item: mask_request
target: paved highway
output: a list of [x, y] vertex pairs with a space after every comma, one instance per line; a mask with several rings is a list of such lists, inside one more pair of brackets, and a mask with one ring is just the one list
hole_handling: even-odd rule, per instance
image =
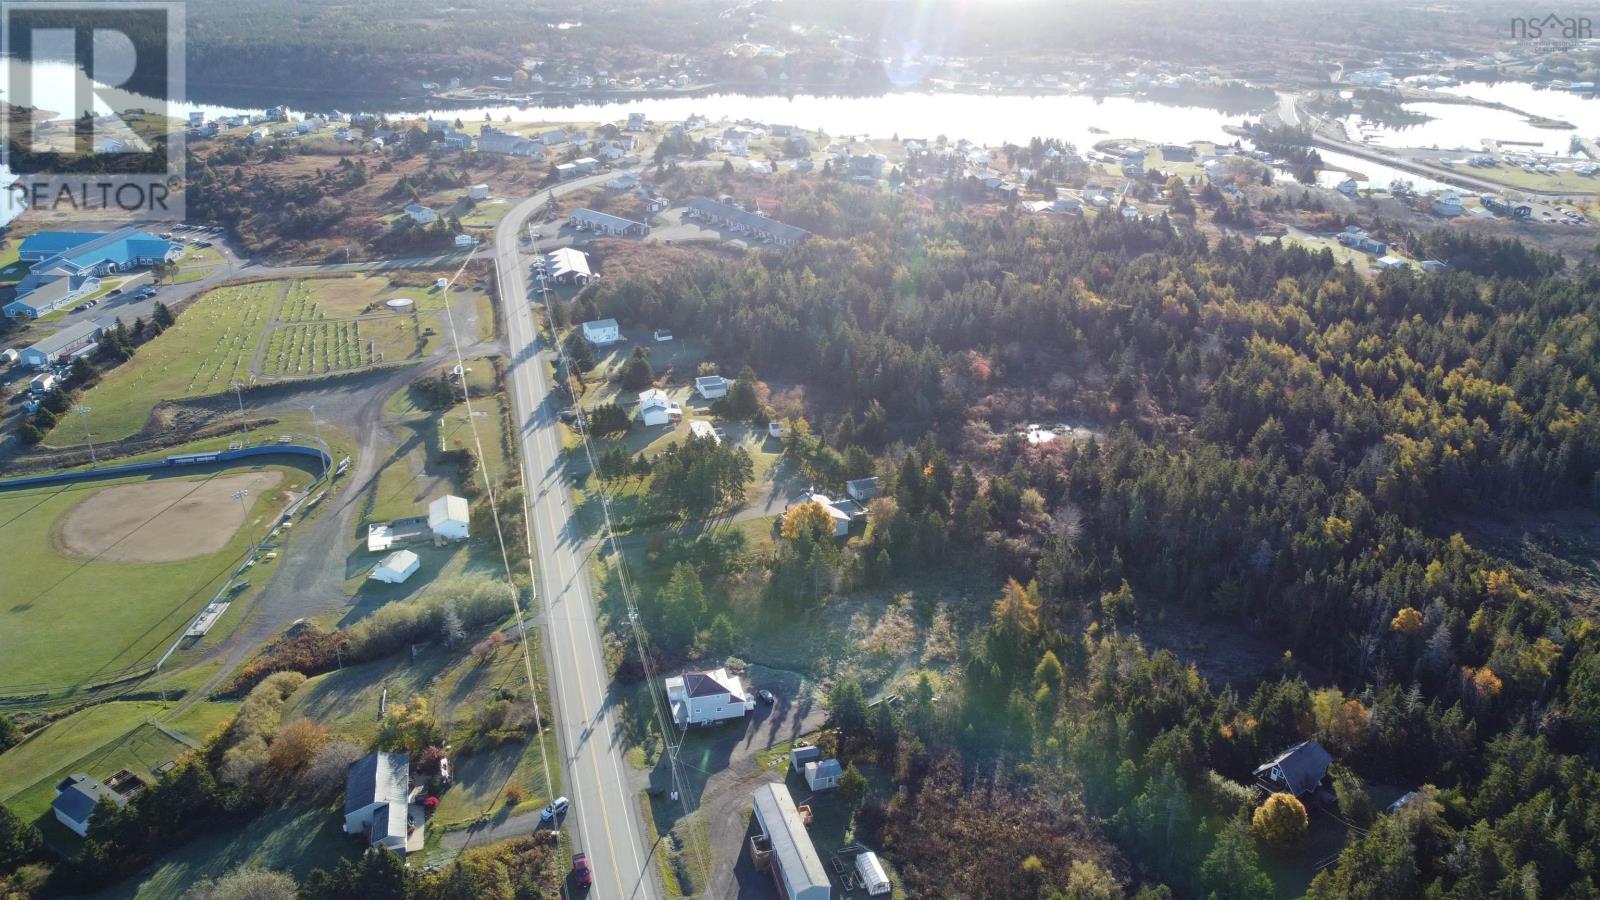
[[[571, 522], [574, 511], [562, 473], [555, 407], [539, 346], [539, 332], [518, 240], [524, 221], [545, 203], [545, 191], [515, 207], [496, 229], [494, 248], [499, 291], [506, 322], [509, 356], [508, 380], [520, 439], [539, 603], [545, 622], [545, 642], [555, 721], [562, 751], [563, 791], [574, 804], [565, 823], [577, 849], [587, 852], [595, 870], [590, 896], [602, 898], [655, 898], [661, 895], [652, 847], [645, 841], [635, 787], [616, 723], [583, 547]], [[609, 173], [571, 182], [555, 189], [557, 194], [598, 184], [614, 175]]]

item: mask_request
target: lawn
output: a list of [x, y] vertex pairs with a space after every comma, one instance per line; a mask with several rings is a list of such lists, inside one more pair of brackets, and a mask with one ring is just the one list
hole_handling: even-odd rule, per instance
[[[0, 694], [15, 695], [56, 692], [89, 686], [153, 662], [229, 577], [250, 540], [246, 529], [239, 529], [218, 552], [173, 562], [118, 562], [66, 556], [58, 548], [57, 522], [68, 510], [110, 486], [171, 479], [128, 478], [115, 481], [0, 492], [0, 556], [6, 560], [6, 575], [0, 579], [0, 659], [5, 659], [5, 674], [0, 677]], [[275, 488], [251, 497], [251, 518], [273, 514], [284, 505], [283, 491], [308, 480], [303, 471], [285, 468], [285, 479]], [[198, 484], [214, 476], [180, 479]], [[137, 525], [119, 540], [131, 538]]]
[[[543, 758], [548, 753], [556, 792], [560, 790], [559, 752], [553, 730], [546, 729], [542, 744], [523, 736], [501, 740], [481, 735], [475, 717], [484, 704], [502, 693], [522, 699], [528, 696], [520, 646], [510, 641], [485, 662], [464, 653], [462, 647], [448, 648], [436, 643], [420, 651], [414, 659], [403, 656], [357, 665], [313, 678], [291, 699], [285, 718], [314, 718], [334, 733], [363, 745], [371, 742], [378, 729], [377, 709], [386, 691], [390, 703], [426, 695], [451, 744], [455, 782], [442, 796], [434, 821], [441, 828], [461, 826], [503, 805], [506, 786], [516, 785], [525, 795], [517, 809], [534, 809], [546, 804]], [[542, 709], [549, 711], [548, 693], [543, 682], [543, 658], [536, 641], [531, 646]]]
[[481, 444], [482, 456], [482, 469], [491, 483], [497, 484], [509, 473], [502, 424], [507, 412], [504, 394], [474, 399], [470, 416], [465, 403], [453, 407], [434, 421], [436, 436], [431, 448], [430, 457], [436, 456], [439, 450], [470, 449], [476, 454]]
[[125, 438], [141, 430], [155, 406], [163, 400], [218, 393], [227, 390], [231, 381], [248, 377], [251, 359], [282, 284], [259, 282], [220, 288], [209, 292], [189, 307], [166, 333], [140, 347], [132, 359], [108, 373], [99, 384], [86, 393], [82, 402], [91, 409], [84, 421], [101, 442]]
[[[112, 702], [93, 706], [51, 724], [0, 757], [0, 800], [22, 819], [33, 820], [46, 816], [46, 834], [69, 847], [77, 841], [48, 815], [56, 784], [64, 777], [79, 771], [104, 780], [123, 768], [153, 783], [158, 769], [190, 749], [190, 744], [169, 735], [147, 721], [165, 711], [165, 703], [147, 702]], [[168, 726], [199, 743], [233, 717], [235, 703], [198, 704]]]
[[357, 855], [363, 845], [340, 831], [341, 819], [332, 809], [294, 806], [270, 810], [239, 821], [243, 824], [188, 842], [163, 855], [160, 862], [131, 878], [95, 895], [102, 898], [172, 898], [182, 896], [197, 880], [217, 877], [246, 864], [286, 871], [301, 879], [316, 868], [331, 869], [340, 859]]

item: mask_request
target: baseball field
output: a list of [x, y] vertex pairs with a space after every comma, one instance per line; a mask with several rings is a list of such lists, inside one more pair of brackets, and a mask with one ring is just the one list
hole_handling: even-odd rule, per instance
[[0, 558], [5, 560], [5, 575], [0, 580], [0, 696], [21, 697], [60, 693], [97, 685], [149, 665], [165, 650], [228, 579], [252, 541], [309, 481], [307, 473], [289, 467], [259, 466], [185, 477], [143, 477], [0, 492]]

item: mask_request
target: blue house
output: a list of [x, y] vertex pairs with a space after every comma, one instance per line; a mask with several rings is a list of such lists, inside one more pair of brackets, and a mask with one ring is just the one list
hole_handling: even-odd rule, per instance
[[40, 232], [24, 238], [19, 247], [19, 262], [33, 264], [29, 273], [17, 285], [15, 299], [4, 307], [6, 317], [37, 318], [72, 304], [99, 289], [101, 276], [174, 261], [183, 255], [183, 246], [129, 226], [110, 232]]

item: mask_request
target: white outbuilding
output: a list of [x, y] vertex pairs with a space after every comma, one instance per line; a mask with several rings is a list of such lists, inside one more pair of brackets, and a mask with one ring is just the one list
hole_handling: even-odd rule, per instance
[[435, 499], [429, 504], [428, 523], [435, 540], [464, 541], [470, 537], [470, 514], [467, 499], [453, 495], [447, 495]]
[[856, 870], [862, 886], [869, 896], [877, 896], [891, 893], [892, 886], [882, 865], [876, 854], [871, 851], [863, 851], [857, 855], [855, 862]]
[[420, 561], [417, 555], [409, 550], [399, 550], [388, 555], [370, 572], [369, 579], [392, 584], [403, 583], [420, 568]]

